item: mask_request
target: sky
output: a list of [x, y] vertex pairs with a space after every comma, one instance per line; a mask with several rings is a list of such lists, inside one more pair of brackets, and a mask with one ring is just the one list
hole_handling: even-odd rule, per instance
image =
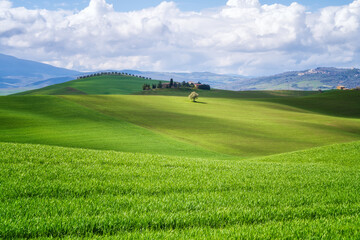
[[80, 71], [133, 69], [151, 71], [199, 72], [204, 71], [219, 73], [255, 76], [268, 75], [293, 70], [303, 70], [322, 66], [345, 67], [360, 67], [360, 40], [360, 0], [350, 1], [326, 0], [305, 0], [296, 2], [285, 0], [200, 0], [196, 1], [186, 0], [171, 1], [143, 0], [124, 1], [116, 0], [81, 0], [77, 1], [63, 0], [44, 1], [22, 0], [0, 0], [0, 53], [37, 61]]
[[[12, 2], [14, 7], [25, 7], [31, 9], [39, 9], [43, 8], [51, 10], [63, 9], [72, 10], [76, 9], [80, 10], [88, 6], [89, 0], [80, 0], [76, 1], [70, 0], [54, 0], [50, 1], [46, 0], [13, 0]], [[155, 6], [160, 4], [163, 0], [131, 0], [133, 1], [125, 0], [108, 0], [107, 2], [113, 6], [116, 11], [134, 11]], [[225, 0], [177, 0], [176, 3], [178, 8], [183, 11], [199, 11], [204, 9], [220, 7], [225, 5], [227, 1]], [[317, 10], [317, 9], [329, 6], [339, 6], [348, 4], [352, 2], [351, 0], [302, 0], [297, 2], [307, 7], [308, 10]], [[290, 0], [260, 0], [260, 4], [268, 4], [268, 5], [276, 3], [287, 5], [289, 5], [294, 1]]]

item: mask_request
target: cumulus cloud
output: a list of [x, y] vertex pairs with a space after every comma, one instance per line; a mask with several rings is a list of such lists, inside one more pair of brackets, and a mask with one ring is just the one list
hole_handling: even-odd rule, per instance
[[121, 69], [127, 68], [160, 71], [210, 71], [224, 73], [236, 73], [248, 75], [258, 75], [269, 74], [287, 70], [311, 68], [318, 66], [358, 66], [360, 23], [360, 0], [341, 7], [328, 7], [313, 13], [307, 12], [306, 7], [294, 2], [288, 6], [280, 4], [261, 5], [258, 0], [229, 0], [224, 7], [196, 12], [184, 12], [179, 10], [174, 2], [163, 2], [157, 6], [139, 11], [125, 12], [116, 12], [113, 7], [104, 0], [91, 0], [86, 8], [80, 11], [67, 11], [31, 10], [24, 8], [14, 8], [9, 0], [0, 0], [0, 52], [78, 70]]
[[225, 4], [230, 7], [240, 8], [244, 8], [259, 7], [260, 5], [259, 1], [257, 0], [230, 0]]

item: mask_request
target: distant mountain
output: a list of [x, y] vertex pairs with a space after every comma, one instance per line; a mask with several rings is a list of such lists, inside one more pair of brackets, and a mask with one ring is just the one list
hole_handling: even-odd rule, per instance
[[348, 88], [353, 88], [360, 85], [360, 69], [354, 68], [348, 69], [344, 68], [322, 67], [319, 68], [301, 71], [295, 71], [287, 72], [271, 76], [246, 79], [224, 85], [223, 88], [230, 90], [288, 90], [286, 89], [295, 90], [301, 90], [334, 89], [337, 85], [342, 85]]
[[74, 77], [59, 77], [55, 78], [52, 78], [41, 81], [36, 82], [26, 86], [27, 87], [38, 88], [52, 85], [62, 83], [69, 81], [74, 80]]
[[[178, 82], [189, 81], [200, 82], [206, 84], [210, 84], [212, 88], [231, 90], [305, 90], [332, 89], [339, 85], [342, 85], [348, 88], [352, 88], [360, 85], [360, 69], [354, 68], [350, 69], [326, 67], [319, 67], [319, 68], [301, 71], [292, 71], [270, 76], [251, 78], [238, 75], [230, 75], [218, 74], [207, 72], [180, 73], [174, 72], [158, 72], [131, 70], [106, 70], [109, 71], [124, 72], [134, 75], [148, 77], [159, 80], [169, 80], [171, 78]], [[0, 95], [5, 94], [40, 88], [73, 80], [82, 75], [91, 74], [55, 67], [50, 65], [27, 60], [19, 59], [8, 55], [0, 54]]]
[[[0, 54], [0, 95], [3, 94], [14, 93], [32, 89], [36, 89], [73, 80], [79, 76], [92, 73], [83, 73], [76, 71], [55, 67], [50, 65], [28, 60], [21, 59], [11, 56], [3, 54]], [[180, 82], [185, 81], [191, 81], [209, 84], [214, 88], [224, 88], [225, 85], [240, 81], [246, 79], [245, 77], [233, 75], [224, 75], [207, 72], [184, 73], [166, 72], [156, 72], [132, 70], [113, 70], [119, 72], [121, 72], [148, 77], [159, 80], [168, 80], [172, 78], [176, 81]], [[114, 71], [112, 70], [106, 70], [109, 71]]]
[[[19, 59], [8, 55], [0, 54], [0, 89], [34, 88], [57, 83], [61, 79], [63, 80], [72, 79], [81, 73], [76, 71], [55, 67], [50, 65], [28, 60]], [[41, 82], [45, 80], [48, 80], [42, 84], [38, 82]]]

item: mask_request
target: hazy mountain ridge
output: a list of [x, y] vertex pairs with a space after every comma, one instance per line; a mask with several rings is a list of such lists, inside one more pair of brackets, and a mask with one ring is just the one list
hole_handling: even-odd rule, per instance
[[[212, 88], [231, 90], [288, 90], [303, 90], [332, 89], [339, 85], [342, 85], [348, 88], [353, 88], [360, 85], [360, 69], [354, 68], [350, 68], [319, 67], [314, 69], [299, 71], [291, 71], [269, 76], [251, 78], [239, 75], [219, 74], [208, 72], [195, 72], [189, 73], [167, 72], [137, 71], [139, 70], [106, 70], [105, 72], [109, 71], [124, 72], [130, 74], [147, 77], [159, 80], [168, 80], [171, 78], [178, 82], [187, 81], [202, 82], [200, 83], [210, 84]], [[0, 54], [0, 93], [5, 94], [40, 88], [55, 84], [66, 82], [74, 79], [78, 76], [90, 74], [56, 67], [38, 62], [20, 59], [11, 56]]]
[[214, 88], [230, 90], [304, 90], [333, 89], [340, 85], [342, 85], [348, 88], [353, 88], [360, 85], [360, 69], [352, 68], [317, 67], [319, 68], [300, 71], [290, 71], [270, 76], [258, 77], [253, 77], [253, 78], [237, 75], [230, 75], [218, 74], [207, 72], [180, 73], [170, 72], [152, 72], [128, 70], [123, 70], [123, 72], [150, 77], [154, 79], [165, 80], [172, 78], [176, 81], [194, 81], [209, 84]]
[[[11, 56], [3, 54], [0, 54], [0, 89], [32, 88], [41, 87], [57, 83], [63, 80], [69, 80], [74, 79], [74, 77], [80, 74], [80, 72], [56, 67], [50, 65], [28, 60], [21, 59]], [[44, 84], [39, 83], [45, 80]]]
[[[87, 73], [56, 67], [50, 65], [28, 60], [21, 59], [0, 53], [0, 94], [6, 94], [45, 87], [51, 85], [65, 82], [76, 79], [78, 76], [90, 74], [103, 71], [86, 72]], [[246, 77], [228, 75], [216, 74], [208, 72], [200, 73], [201, 72], [189, 73], [161, 72], [130, 70], [103, 70], [108, 71], [126, 72], [126, 73], [148, 77], [159, 80], [168, 80], [172, 78], [176, 81], [182, 82], [183, 81], [198, 81], [209, 84], [216, 88], [223, 88], [224, 84], [230, 84], [236, 82], [245, 78]]]
[[340, 85], [342, 85], [348, 88], [353, 88], [360, 85], [360, 69], [354, 68], [319, 67], [311, 70], [283, 72], [285, 73], [278, 74], [271, 76], [260, 77], [248, 79], [245, 81], [239, 81], [235, 83], [228, 84], [223, 88], [231, 90], [284, 90], [288, 89], [295, 90], [302, 90], [333, 89]]

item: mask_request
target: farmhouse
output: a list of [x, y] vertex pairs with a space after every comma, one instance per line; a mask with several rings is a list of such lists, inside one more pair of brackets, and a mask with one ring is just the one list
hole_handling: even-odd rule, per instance
[[170, 83], [162, 83], [162, 88], [169, 88], [170, 87]]
[[339, 85], [338, 87], [337, 85], [337, 89], [340, 90], [349, 90], [344, 86]]

